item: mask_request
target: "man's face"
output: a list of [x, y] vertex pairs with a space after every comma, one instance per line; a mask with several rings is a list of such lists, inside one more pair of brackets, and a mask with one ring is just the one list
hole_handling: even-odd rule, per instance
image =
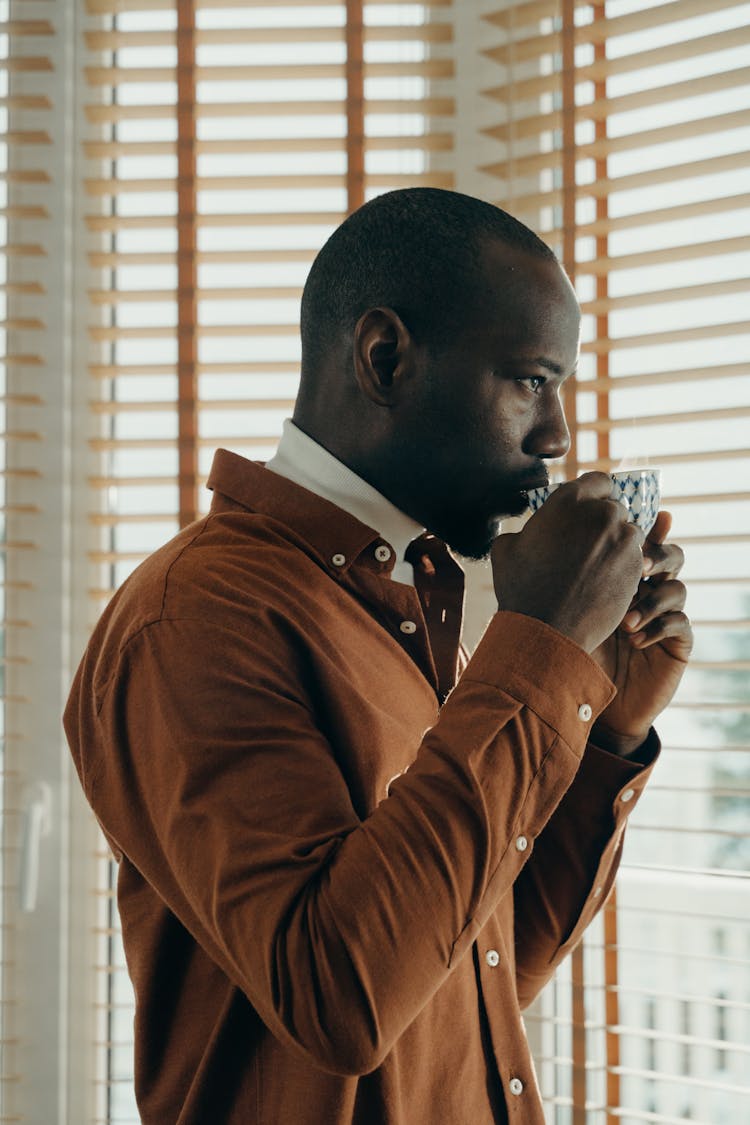
[[488, 553], [502, 517], [519, 514], [527, 508], [526, 490], [544, 484], [547, 478], [546, 460], [563, 457], [571, 444], [560, 401], [561, 384], [573, 373], [577, 362], [580, 316], [573, 290], [558, 264], [497, 243], [487, 248], [484, 292], [475, 308], [468, 309], [463, 329], [447, 348], [425, 360], [421, 391], [411, 404], [412, 439], [419, 434], [409, 453], [403, 450], [413, 476], [414, 494], [426, 498], [421, 517], [427, 527], [463, 556], [480, 558]]

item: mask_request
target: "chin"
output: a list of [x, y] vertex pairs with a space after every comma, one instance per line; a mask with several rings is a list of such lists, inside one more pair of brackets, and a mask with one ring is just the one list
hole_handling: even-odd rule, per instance
[[466, 559], [480, 561], [488, 558], [493, 543], [500, 531], [501, 520], [521, 515], [528, 509], [528, 501], [525, 493], [517, 493], [504, 499], [501, 511], [472, 524], [451, 529], [451, 533], [441, 536], [453, 552]]
[[454, 553], [463, 558], [476, 561], [485, 560], [489, 556], [492, 545], [499, 532], [501, 517], [494, 517], [481, 528], [465, 528], [457, 529], [455, 533], [445, 537], [445, 541]]

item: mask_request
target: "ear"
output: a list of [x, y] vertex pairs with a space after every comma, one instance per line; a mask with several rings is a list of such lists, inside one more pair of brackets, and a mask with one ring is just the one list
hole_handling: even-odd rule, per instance
[[397, 313], [390, 308], [376, 308], [366, 311], [360, 318], [353, 332], [353, 358], [355, 378], [362, 393], [375, 404], [389, 407], [395, 403], [404, 380], [410, 374], [413, 357], [413, 344], [410, 333]]

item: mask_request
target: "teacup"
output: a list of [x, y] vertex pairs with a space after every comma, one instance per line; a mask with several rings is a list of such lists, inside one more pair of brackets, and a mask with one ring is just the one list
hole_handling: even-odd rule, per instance
[[[636, 523], [647, 536], [654, 524], [659, 509], [660, 495], [660, 470], [647, 468], [617, 471], [610, 474], [613, 483], [610, 496], [622, 504], [627, 510], [630, 521]], [[529, 507], [535, 512], [559, 486], [559, 484], [551, 484], [546, 487], [528, 490]]]

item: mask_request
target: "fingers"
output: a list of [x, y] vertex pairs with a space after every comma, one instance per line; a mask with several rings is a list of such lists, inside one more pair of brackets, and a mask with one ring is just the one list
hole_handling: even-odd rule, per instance
[[656, 583], [644, 580], [640, 584], [633, 602], [622, 622], [622, 627], [630, 636], [631, 643], [637, 648], [647, 647], [671, 636], [681, 634], [686, 623], [689, 630], [689, 620], [683, 612], [686, 600], [686, 588], [682, 582], [672, 579], [665, 579]]
[[644, 563], [644, 572], [651, 580], [657, 576], [664, 576], [670, 578], [676, 577], [682, 570], [685, 560], [684, 551], [676, 544], [654, 545], [647, 542], [643, 545]]
[[686, 662], [693, 646], [693, 636], [691, 624], [686, 614], [681, 611], [672, 611], [661, 615], [630, 636], [630, 642], [636, 649], [645, 649], [658, 644], [668, 649], [673, 657]]
[[661, 510], [643, 546], [645, 578], [640, 582], [634, 599], [622, 623], [622, 628], [627, 632], [634, 647], [642, 649], [660, 643], [668, 642], [674, 649], [674, 656], [686, 660], [692, 646], [692, 629], [688, 618], [684, 612], [687, 591], [683, 583], [676, 579], [685, 562], [684, 552], [678, 545], [664, 542], [672, 526], [672, 514]]
[[686, 588], [682, 582], [672, 579], [666, 579], [656, 584], [644, 579], [640, 582], [633, 601], [623, 621], [623, 626], [627, 629], [634, 631], [642, 627], [662, 614], [675, 609], [683, 610], [686, 600]]
[[569, 487], [577, 492], [579, 497], [583, 499], [609, 499], [612, 491], [612, 478], [604, 472], [593, 471], [584, 474], [575, 480], [569, 483]]
[[671, 529], [672, 521], [672, 515], [667, 511], [660, 511], [657, 516], [655, 523], [643, 546], [644, 565], [643, 569], [645, 574], [651, 579], [657, 576], [676, 577], [683, 568], [685, 560], [684, 551], [676, 544], [663, 542]]
[[653, 525], [647, 537], [647, 543], [662, 544], [671, 530], [672, 522], [672, 513], [666, 510], [661, 510], [657, 514]]

